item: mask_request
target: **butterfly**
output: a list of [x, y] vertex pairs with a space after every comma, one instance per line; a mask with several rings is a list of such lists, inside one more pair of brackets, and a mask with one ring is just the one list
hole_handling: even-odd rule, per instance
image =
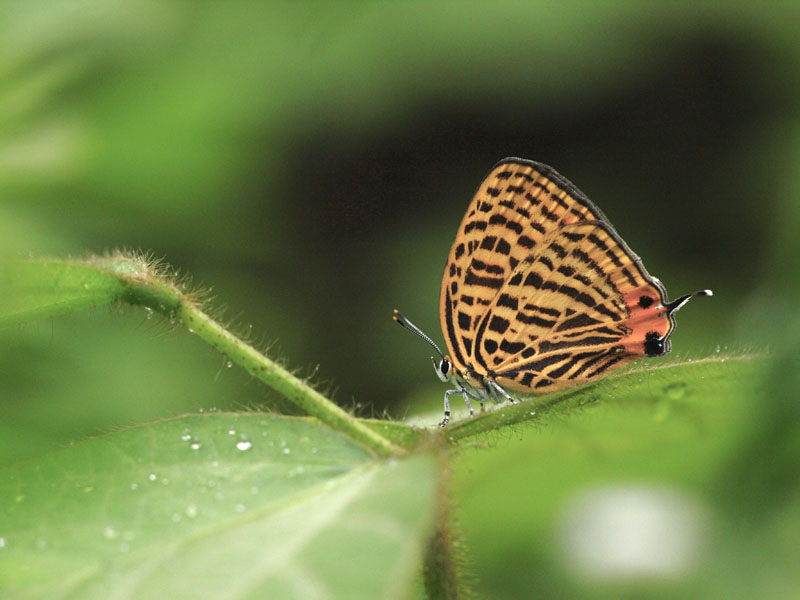
[[547, 165], [511, 156], [497, 163], [479, 186], [460, 225], [445, 266], [440, 295], [440, 319], [449, 354], [445, 355], [433, 340], [395, 309], [393, 319], [428, 342], [440, 356], [432, 359], [438, 378], [455, 386], [445, 392], [443, 428], [450, 420], [450, 395], [460, 395], [473, 416], [472, 400], [517, 402], [510, 392], [535, 395], [591, 382], [642, 356], [662, 356], [672, 349], [669, 338], [675, 327], [674, 314], [694, 296], [712, 296], [711, 290], [701, 290], [669, 301], [663, 284], [648, 273], [638, 256], [628, 247], [600, 209], [563, 176]]

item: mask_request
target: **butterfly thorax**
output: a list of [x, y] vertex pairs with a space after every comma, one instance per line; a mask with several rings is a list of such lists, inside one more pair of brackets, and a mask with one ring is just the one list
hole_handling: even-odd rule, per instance
[[469, 364], [462, 370], [453, 365], [449, 381], [454, 384], [458, 388], [466, 390], [471, 397], [482, 402], [489, 400], [500, 402], [509, 398], [503, 389], [495, 382], [488, 377], [480, 374]]

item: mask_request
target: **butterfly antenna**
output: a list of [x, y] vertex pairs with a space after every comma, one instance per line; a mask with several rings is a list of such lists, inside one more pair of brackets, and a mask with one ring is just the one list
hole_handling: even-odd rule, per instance
[[440, 349], [434, 341], [411, 322], [396, 309], [394, 311], [393, 320], [400, 325], [416, 334], [432, 346], [437, 352], [442, 359], [444, 359], [444, 355]]
[[677, 311], [693, 297], [698, 296], [713, 296], [713, 292], [709, 289], [701, 290], [680, 297], [665, 305], [668, 314], [671, 314]]

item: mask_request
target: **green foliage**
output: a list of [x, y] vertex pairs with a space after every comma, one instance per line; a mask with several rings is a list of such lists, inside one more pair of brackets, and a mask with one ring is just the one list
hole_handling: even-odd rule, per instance
[[88, 440], [36, 460], [3, 470], [0, 480], [0, 509], [2, 529], [0, 584], [4, 598], [213, 597], [264, 598], [354, 597], [360, 595], [378, 598], [400, 597], [417, 569], [416, 559], [431, 521], [436, 485], [435, 461], [429, 454], [378, 462], [343, 436], [310, 420], [269, 415], [220, 413], [177, 418], [127, 429]]
[[[221, 597], [288, 596], [325, 589], [339, 597], [521, 598], [789, 598], [798, 596], [796, 540], [800, 537], [798, 370], [800, 86], [797, 3], [519, 3], [177, 2], [10, 0], [0, 12], [0, 472], [0, 597], [197, 597], [218, 584]], [[468, 420], [463, 406], [446, 432], [437, 430], [443, 392], [418, 341], [398, 331], [389, 317], [396, 306], [437, 339], [436, 310], [442, 264], [471, 193], [489, 166], [508, 154], [546, 162], [571, 179], [596, 202], [672, 295], [707, 286], [716, 296], [680, 311], [672, 355], [587, 387], [492, 407]], [[642, 547], [612, 518], [601, 557], [626, 548], [656, 560], [662, 571], [598, 571], [582, 552], [599, 540], [574, 534], [592, 530], [604, 497], [672, 508], [673, 524]], [[119, 246], [152, 249], [203, 283], [201, 296], [172, 271], [134, 253], [70, 260]], [[290, 456], [269, 454], [270, 433], [286, 438]], [[251, 449], [239, 450], [229, 428], [248, 434]], [[297, 457], [311, 439], [320, 442], [313, 457]], [[341, 471], [319, 471], [339, 456]], [[183, 428], [202, 438], [195, 451]], [[669, 556], [685, 560], [665, 574]]]
[[[636, 585], [637, 577], [623, 577], [598, 591], [596, 578], [584, 579], [585, 573], [563, 544], [566, 529], [575, 515], [575, 504], [597, 492], [642, 489], [679, 493], [704, 513], [701, 545], [709, 545], [692, 560], [691, 574], [678, 584], [669, 577], [652, 577], [646, 597], [724, 598], [728, 591], [724, 584], [736, 576], [734, 565], [738, 555], [754, 541], [746, 536], [731, 545], [724, 542], [740, 525], [726, 521], [724, 514], [739, 513], [732, 490], [749, 490], [755, 481], [741, 473], [727, 481], [730, 493], [718, 495], [720, 480], [740, 451], [740, 445], [758, 413], [757, 400], [765, 396], [769, 362], [764, 359], [724, 357], [640, 371], [605, 380], [592, 389], [580, 389], [554, 400], [555, 418], [532, 421], [532, 426], [512, 428], [511, 433], [486, 434], [479, 438], [492, 449], [465, 449], [455, 468], [453, 492], [462, 505], [459, 515], [467, 539], [478, 549], [496, 544], [497, 525], [479, 517], [487, 508], [502, 505], [502, 525], [517, 534], [487, 558], [479, 588], [483, 596], [499, 586], [507, 589], [508, 597], [522, 597], [533, 588], [562, 597], [618, 597], [630, 585]], [[747, 572], [759, 582], [774, 569], [774, 555], [765, 554], [754, 559]], [[763, 501], [776, 492], [772, 484], [751, 492]], [[798, 584], [793, 570], [786, 570], [776, 577]], [[785, 507], [779, 512], [771, 512], [769, 519], [786, 518]], [[789, 476], [793, 468], [783, 464], [781, 477]], [[525, 564], [526, 570], [517, 570], [510, 580], [508, 570]], [[777, 535], [760, 543], [774, 547]], [[760, 451], [775, 456], [766, 446], [759, 446]], [[708, 568], [711, 561], [719, 570]]]
[[0, 326], [6, 326], [106, 304], [121, 300], [125, 287], [119, 279], [88, 265], [65, 261], [46, 260], [42, 261], [6, 261], [0, 264], [0, 286], [5, 292], [0, 299]]
[[[726, 468], [753, 414], [752, 399], [764, 394], [764, 359], [718, 355], [708, 359], [628, 371], [592, 385], [511, 405], [493, 406], [471, 419], [455, 420], [447, 430], [426, 432], [397, 422], [336, 417], [340, 410], [303, 384], [292, 393], [306, 395], [320, 418], [342, 433], [333, 432], [315, 419], [241, 413], [215, 413], [159, 421], [100, 436], [4, 469], [0, 481], [0, 587], [8, 597], [103, 597], [111, 594], [212, 595], [301, 597], [321, 593], [337, 597], [406, 597], [409, 584], [423, 575], [429, 597], [459, 597], [471, 586], [459, 533], [454, 531], [440, 463], [429, 448], [449, 444], [464, 457], [455, 464], [454, 492], [465, 534], [478, 548], [491, 545], [495, 531], [482, 531], [480, 513], [496, 503], [495, 490], [503, 490], [505, 520], [529, 541], [522, 555], [536, 567], [536, 586], [586, 593], [548, 541], [569, 516], [563, 509], [583, 487], [615, 486], [621, 481], [677, 481], [707, 509], [735, 515], [743, 500]], [[134, 302], [188, 327], [211, 323], [191, 297], [142, 258], [120, 255], [81, 262], [43, 260], [7, 263], [2, 272], [11, 300], [3, 305], [0, 316], [8, 325], [118, 301]], [[271, 366], [268, 359], [222, 329], [203, 339], [223, 350], [255, 376]], [[755, 498], [784, 484], [792, 463], [791, 452], [778, 464], [768, 461]], [[705, 486], [718, 477], [733, 492], [700, 500]], [[727, 588], [702, 578], [685, 589], [720, 595]], [[789, 418], [768, 434], [777, 438], [795, 435]], [[263, 379], [280, 391], [292, 374], [276, 370], [277, 380]], [[786, 511], [786, 499], [764, 514], [768, 522]], [[374, 460], [374, 454], [393, 447], [402, 458]], [[530, 584], [522, 575], [514, 580], [521, 596]], [[496, 446], [493, 452], [471, 450], [474, 443]], [[731, 536], [735, 530], [722, 526], [714, 535]], [[790, 477], [786, 491], [794, 495], [796, 481]], [[538, 493], [527, 498], [531, 482]], [[763, 440], [751, 442], [763, 452]], [[375, 437], [361, 435], [365, 426]]]

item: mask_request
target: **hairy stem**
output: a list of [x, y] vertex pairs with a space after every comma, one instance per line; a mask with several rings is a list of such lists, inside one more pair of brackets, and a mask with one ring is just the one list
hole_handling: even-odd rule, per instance
[[173, 320], [179, 320], [192, 332], [224, 354], [232, 361], [301, 408], [308, 414], [370, 449], [378, 456], [387, 456], [402, 453], [400, 448], [363, 423], [247, 343], [233, 334], [200, 309], [199, 305], [144, 260], [122, 256], [103, 259], [95, 259], [92, 263], [119, 276], [128, 285], [122, 300], [131, 304], [144, 306]]

